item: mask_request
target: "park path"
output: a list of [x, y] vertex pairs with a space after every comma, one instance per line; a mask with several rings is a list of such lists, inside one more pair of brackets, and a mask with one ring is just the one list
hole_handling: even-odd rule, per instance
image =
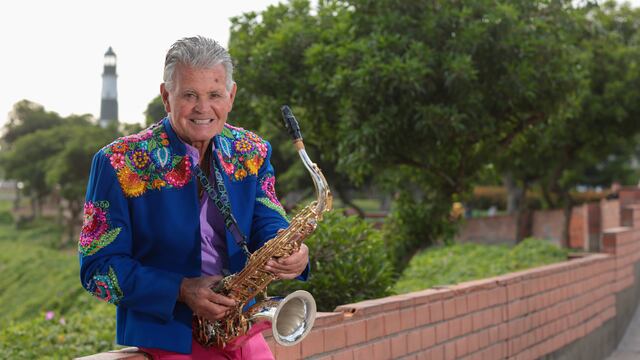
[[623, 338], [614, 352], [606, 360], [636, 360], [640, 359], [640, 305], [636, 310]]

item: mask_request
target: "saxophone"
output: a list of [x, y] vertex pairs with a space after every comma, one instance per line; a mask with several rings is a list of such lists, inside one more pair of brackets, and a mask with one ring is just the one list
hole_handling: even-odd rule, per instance
[[[317, 199], [305, 207], [292, 219], [288, 228], [280, 232], [250, 256], [244, 269], [238, 273], [226, 277], [211, 289], [235, 300], [237, 305], [223, 318], [214, 322], [194, 315], [193, 329], [195, 338], [201, 345], [230, 349], [238, 348], [253, 335], [270, 328], [277, 343], [286, 346], [291, 346], [301, 341], [311, 331], [316, 315], [316, 304], [311, 294], [302, 290], [295, 291], [284, 298], [278, 297], [266, 297], [266, 287], [277, 277], [263, 269], [266, 264], [272, 257], [286, 257], [297, 251], [304, 240], [313, 233], [324, 212], [332, 209], [332, 196], [326, 180], [318, 166], [310, 160], [306, 153], [298, 123], [289, 107], [285, 105], [281, 109], [285, 124], [301, 159], [313, 179]], [[248, 302], [258, 295], [262, 295], [262, 299], [245, 311], [242, 310]]]

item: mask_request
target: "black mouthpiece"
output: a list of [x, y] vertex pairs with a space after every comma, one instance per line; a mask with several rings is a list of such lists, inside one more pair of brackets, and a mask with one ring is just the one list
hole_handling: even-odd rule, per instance
[[281, 110], [286, 128], [294, 141], [298, 140], [302, 140], [302, 136], [299, 125], [296, 119], [291, 110], [287, 105], [282, 105]]

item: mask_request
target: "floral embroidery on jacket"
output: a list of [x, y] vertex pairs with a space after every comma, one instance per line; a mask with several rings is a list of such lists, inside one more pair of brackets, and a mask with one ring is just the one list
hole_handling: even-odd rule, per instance
[[260, 187], [266, 196], [257, 198], [257, 201], [270, 208], [276, 211], [285, 218], [287, 218], [286, 213], [283, 207], [279, 201], [276, 195], [275, 188], [275, 177], [269, 173], [260, 180]]
[[125, 196], [130, 197], [140, 196], [148, 190], [167, 188], [181, 188], [191, 180], [191, 163], [188, 156], [180, 156], [173, 154], [169, 146], [168, 136], [161, 125], [157, 124], [137, 134], [120, 138], [103, 148], [104, 153], [110, 161], [111, 165], [116, 171], [117, 177]]
[[216, 152], [221, 165], [224, 171], [232, 180], [239, 181], [250, 175], [255, 176], [262, 165], [267, 155], [267, 147], [266, 142], [252, 132], [226, 124], [219, 137], [219, 143], [220, 147]]
[[93, 283], [87, 288], [91, 293], [98, 298], [109, 303], [117, 305], [121, 301], [123, 294], [118, 282], [115, 272], [110, 266], [107, 274], [95, 274], [92, 279]]
[[101, 249], [113, 242], [121, 231], [120, 227], [114, 228], [111, 226], [108, 215], [109, 201], [103, 201], [93, 202], [89, 201], [84, 204], [84, 221], [80, 236], [78, 247], [79, 252], [86, 256], [93, 255]]

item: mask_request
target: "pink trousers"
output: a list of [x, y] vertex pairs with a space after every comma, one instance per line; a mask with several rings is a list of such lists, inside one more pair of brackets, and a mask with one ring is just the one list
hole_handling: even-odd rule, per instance
[[262, 334], [257, 334], [246, 341], [243, 346], [233, 351], [221, 350], [214, 347], [208, 348], [203, 347], [197, 341], [192, 340], [192, 354], [182, 354], [158, 349], [142, 348], [139, 349], [152, 356], [152, 360], [216, 360], [220, 359], [237, 360], [275, 360]]

